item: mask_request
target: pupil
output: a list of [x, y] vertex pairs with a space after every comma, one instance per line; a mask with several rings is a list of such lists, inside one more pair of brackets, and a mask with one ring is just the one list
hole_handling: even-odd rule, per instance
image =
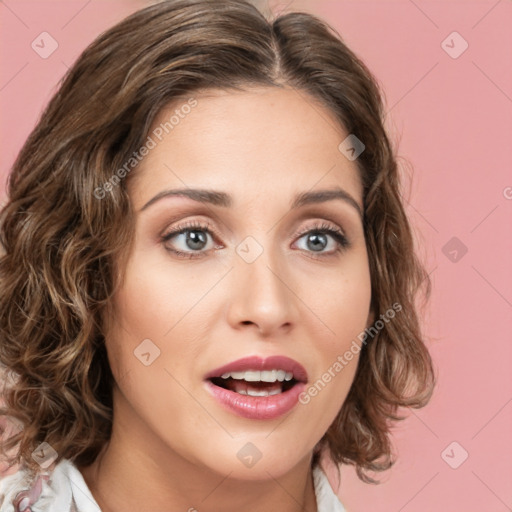
[[[313, 248], [313, 250], [316, 250], [315, 247], [319, 247], [318, 243], [320, 239], [324, 241], [320, 244], [321, 246], [319, 250], [322, 250], [325, 246], [325, 234], [312, 234], [308, 239], [308, 246], [309, 248]], [[309, 243], [312, 241], [312, 244]]]
[[[205, 236], [204, 232], [198, 231], [189, 231], [188, 234], [187, 239], [187, 243], [191, 249], [201, 249], [202, 245], [200, 244], [205, 244], [206, 242]], [[194, 244], [199, 244], [199, 246], [194, 246]]]

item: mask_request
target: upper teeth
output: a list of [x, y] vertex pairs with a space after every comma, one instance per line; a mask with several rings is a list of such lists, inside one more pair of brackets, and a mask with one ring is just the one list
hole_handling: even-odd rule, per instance
[[236, 372], [232, 372], [224, 373], [222, 376], [223, 379], [231, 378], [239, 380], [243, 380], [251, 382], [261, 381], [265, 382], [288, 381], [292, 380], [293, 376], [293, 372], [287, 372], [283, 370], [271, 370], [269, 371], [254, 371]]

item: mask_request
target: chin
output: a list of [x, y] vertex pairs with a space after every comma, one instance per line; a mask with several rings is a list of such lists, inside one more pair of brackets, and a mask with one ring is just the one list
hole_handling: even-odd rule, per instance
[[262, 436], [245, 436], [230, 440], [228, 445], [220, 443], [216, 444], [210, 439], [210, 446], [217, 446], [217, 450], [209, 450], [207, 459], [202, 458], [201, 464], [210, 470], [225, 476], [229, 474], [229, 478], [247, 481], [261, 481], [281, 477], [290, 471], [301, 462], [312, 457], [313, 449], [308, 450], [306, 446], [302, 451], [297, 445], [297, 437], [289, 435], [289, 439], [294, 441], [287, 446], [280, 442], [271, 442], [267, 439], [268, 431]]

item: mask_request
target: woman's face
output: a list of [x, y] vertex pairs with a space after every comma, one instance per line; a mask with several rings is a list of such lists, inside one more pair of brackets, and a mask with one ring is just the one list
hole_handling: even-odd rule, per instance
[[[136, 215], [136, 238], [128, 259], [124, 280], [114, 300], [115, 309], [107, 330], [107, 350], [117, 386], [114, 393], [114, 424], [126, 444], [151, 456], [158, 463], [177, 457], [200, 467], [247, 480], [279, 476], [310, 457], [314, 447], [336, 417], [348, 393], [356, 371], [358, 353], [349, 361], [342, 357], [370, 322], [371, 283], [362, 220], [362, 187], [355, 161], [348, 160], [337, 147], [348, 135], [338, 125], [333, 115], [304, 92], [274, 88], [256, 88], [243, 92], [209, 91], [191, 101], [184, 100], [161, 112], [148, 138], [146, 154], [130, 178], [129, 192]], [[173, 190], [184, 190], [187, 195], [171, 194]], [[340, 194], [318, 196], [319, 191]]]

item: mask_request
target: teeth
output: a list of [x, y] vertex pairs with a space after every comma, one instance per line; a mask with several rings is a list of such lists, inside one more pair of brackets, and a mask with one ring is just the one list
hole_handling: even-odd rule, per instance
[[[278, 381], [280, 382], [293, 380], [293, 373], [278, 369], [271, 370], [257, 371], [253, 370], [242, 372], [229, 372], [222, 374], [221, 378], [225, 379], [232, 378], [238, 380], [244, 380], [248, 382], [274, 382]], [[263, 395], [253, 395], [256, 396], [265, 396]]]
[[242, 378], [246, 381], [250, 382], [254, 382], [262, 380], [260, 377], [262, 372], [258, 371], [246, 371], [243, 377]]
[[268, 391], [260, 390], [256, 390], [249, 389], [248, 388], [247, 393], [249, 396], [268, 396]]
[[249, 389], [246, 391], [241, 390], [237, 393], [244, 395], [247, 395], [257, 397], [269, 396], [274, 395], [280, 394], [282, 391], [278, 389], [272, 391], [260, 390], [253, 390]]
[[277, 379], [277, 372], [276, 370], [272, 370], [270, 371], [261, 371], [260, 374], [260, 380], [264, 382], [275, 382]]

